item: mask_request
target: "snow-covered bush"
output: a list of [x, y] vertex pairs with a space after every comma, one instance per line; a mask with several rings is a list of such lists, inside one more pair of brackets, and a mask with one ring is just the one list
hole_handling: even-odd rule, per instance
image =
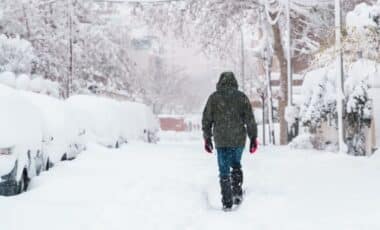
[[289, 145], [291, 148], [298, 149], [313, 149], [314, 147], [312, 143], [312, 139], [313, 139], [312, 135], [309, 133], [305, 133], [300, 135], [296, 137], [295, 137]]
[[29, 74], [32, 69], [32, 63], [35, 58], [32, 45], [29, 41], [22, 39], [18, 37], [13, 38], [9, 38], [4, 35], [0, 35], [0, 72], [8, 71], [16, 73], [16, 74], [25, 73]]
[[14, 73], [12, 72], [7, 71], [5, 72], [0, 73], [0, 83], [8, 86], [14, 88], [16, 85], [16, 77]]
[[25, 90], [29, 90], [30, 82], [30, 78], [29, 76], [25, 74], [22, 74], [16, 77], [16, 88], [18, 89]]
[[317, 128], [321, 126], [322, 122], [328, 122], [333, 125], [335, 124], [336, 112], [336, 99], [335, 80], [336, 76], [335, 73], [335, 69], [333, 65], [328, 65], [328, 66], [314, 70], [309, 72], [305, 75], [304, 82], [302, 88], [304, 98], [300, 110], [300, 115], [302, 124], [310, 129], [309, 132], [315, 133]]
[[355, 155], [367, 155], [371, 150], [367, 148], [368, 136], [369, 138], [368, 131], [371, 126], [373, 117], [374, 119], [372, 105], [373, 102], [369, 94], [370, 87], [374, 87], [372, 84], [375, 79], [377, 79], [380, 73], [380, 63], [371, 60], [361, 59], [349, 65], [348, 72], [348, 77], [345, 83], [346, 105], [346, 114], [345, 118], [346, 126], [346, 135], [348, 150], [349, 153]]
[[[306, 127], [311, 134], [315, 134], [312, 142], [317, 149], [324, 149], [328, 146], [332, 147], [337, 140], [335, 136], [338, 134], [333, 131], [337, 128], [336, 118], [337, 114], [336, 109], [336, 93], [335, 84], [336, 74], [334, 65], [330, 65], [308, 72], [305, 76], [304, 83], [302, 87], [303, 97], [300, 114], [302, 124]], [[369, 95], [370, 84], [380, 75], [380, 63], [365, 59], [360, 59], [346, 66], [345, 84], [344, 85], [345, 101], [344, 105], [345, 109], [344, 117], [346, 138], [349, 153], [357, 155], [362, 155], [366, 154], [366, 133], [371, 124], [372, 114], [372, 102]]]
[[353, 11], [349, 12], [346, 17], [346, 27], [347, 35], [344, 42], [345, 48], [348, 52], [346, 54], [354, 56], [354, 58], [359, 55], [365, 58], [376, 60], [380, 60], [380, 1], [378, 1], [377, 4], [371, 5], [364, 3], [358, 4]]
[[30, 80], [29, 90], [38, 93], [46, 94], [57, 98], [59, 97], [59, 84], [48, 79], [44, 79], [40, 76], [36, 75], [33, 75], [31, 81]]
[[48, 79], [44, 79], [40, 76], [38, 75], [34, 75], [30, 76], [26, 74], [21, 74], [17, 76], [12, 72], [7, 71], [5, 72], [0, 73], [0, 84], [6, 85], [11, 87], [13, 88], [20, 89], [37, 93], [46, 94], [54, 97], [59, 98], [60, 94], [59, 89], [59, 84], [56, 82], [52, 81]]
[[290, 106], [286, 107], [285, 114], [285, 118], [288, 123], [288, 124], [292, 124], [295, 123], [299, 115], [299, 107], [297, 106], [291, 106], [289, 107]]
[[[369, 90], [371, 86], [379, 76], [380, 64], [380, 1], [372, 5], [365, 3], [358, 4], [353, 11], [348, 13], [346, 19], [346, 26], [344, 44], [344, 94], [345, 99], [344, 110], [345, 137], [349, 153], [357, 155], [364, 155], [369, 151], [368, 144], [369, 129], [371, 125], [372, 113], [372, 102], [369, 96]], [[317, 55], [316, 64], [320, 66], [324, 66], [311, 71], [305, 75], [305, 79], [303, 87], [304, 98], [300, 113], [302, 124], [309, 128], [309, 132], [317, 134], [313, 143], [319, 143], [317, 147], [324, 149], [325, 143], [332, 147], [336, 138], [332, 128], [336, 128], [336, 118], [337, 114], [336, 109], [335, 81], [336, 77], [335, 60], [335, 49], [329, 48]], [[325, 133], [320, 133], [323, 128]]]

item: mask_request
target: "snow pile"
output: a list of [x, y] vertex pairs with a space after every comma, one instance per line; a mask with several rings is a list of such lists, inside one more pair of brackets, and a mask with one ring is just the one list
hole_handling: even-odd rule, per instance
[[16, 88], [19, 89], [24, 90], [28, 90], [29, 88], [30, 81], [30, 77], [29, 76], [25, 74], [23, 74], [19, 75], [16, 79]]
[[15, 88], [16, 86], [16, 77], [14, 73], [12, 72], [7, 71], [5, 72], [0, 73], [0, 82], [1, 84], [6, 85], [10, 87]]
[[39, 120], [37, 109], [31, 105], [28, 101], [18, 94], [14, 92], [14, 90], [8, 87], [0, 85], [0, 108], [3, 110], [0, 114], [0, 147], [10, 147], [15, 145], [20, 144], [24, 145], [29, 143], [35, 145], [40, 142], [41, 138], [38, 142], [35, 138], [41, 137], [41, 129], [42, 127]]
[[313, 149], [314, 147], [312, 143], [312, 138], [311, 134], [307, 133], [306, 133], [298, 135], [296, 138], [294, 138], [290, 144], [289, 143], [290, 148], [295, 149]]

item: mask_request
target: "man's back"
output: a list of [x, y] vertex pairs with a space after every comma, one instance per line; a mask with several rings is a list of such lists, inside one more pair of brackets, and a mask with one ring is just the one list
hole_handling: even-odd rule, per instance
[[251, 137], [257, 136], [257, 129], [251, 106], [249, 100], [246, 95], [238, 90], [238, 85], [233, 73], [227, 72], [222, 74], [217, 85], [217, 91], [212, 94], [209, 98], [203, 113], [202, 126], [204, 134], [204, 138], [211, 138], [213, 135], [217, 147], [241, 147], [245, 145], [246, 136], [248, 130], [248, 135]]

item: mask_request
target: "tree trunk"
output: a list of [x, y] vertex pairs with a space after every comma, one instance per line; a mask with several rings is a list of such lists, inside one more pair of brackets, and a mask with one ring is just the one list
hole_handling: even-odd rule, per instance
[[280, 28], [278, 22], [277, 24], [272, 25], [272, 29], [274, 37], [274, 52], [277, 57], [279, 63], [280, 71], [280, 93], [278, 113], [279, 113], [280, 131], [280, 144], [285, 146], [288, 142], [287, 123], [285, 117], [285, 109], [287, 105], [288, 99], [288, 90], [287, 67], [287, 62], [282, 44]]
[[31, 34], [30, 26], [28, 16], [27, 14], [25, 5], [23, 4], [22, 8], [23, 10], [23, 16], [25, 21], [25, 25], [27, 33], [26, 37], [29, 41], [30, 40]]

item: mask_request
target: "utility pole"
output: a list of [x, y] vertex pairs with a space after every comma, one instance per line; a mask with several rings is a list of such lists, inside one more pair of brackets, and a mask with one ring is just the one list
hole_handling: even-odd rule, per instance
[[268, 108], [268, 118], [269, 140], [269, 144], [275, 144], [274, 132], [273, 121], [273, 102], [272, 98], [271, 79], [271, 75], [270, 68], [271, 70], [272, 60], [271, 53], [269, 44], [268, 43], [266, 49], [265, 47], [264, 56], [264, 61], [267, 85]]
[[337, 56], [336, 61], [336, 70], [337, 68], [336, 82], [337, 106], [338, 132], [339, 152], [343, 153], [344, 149], [344, 138], [343, 115], [343, 62], [342, 57], [341, 34], [341, 0], [335, 0], [335, 34], [336, 42], [335, 47]]
[[242, 83], [242, 91], [245, 92], [245, 87], [246, 89], [245, 84], [246, 84], [245, 79], [245, 54], [244, 50], [245, 46], [244, 41], [244, 34], [242, 26], [240, 26], [241, 40], [241, 67]]
[[288, 107], [292, 106], [293, 104], [293, 89], [292, 84], [293, 86], [292, 77], [292, 70], [291, 51], [291, 31], [290, 12], [290, 0], [287, 0], [286, 12], [287, 22], [287, 63], [288, 91]]
[[69, 37], [69, 59], [68, 76], [66, 80], [66, 98], [68, 98], [71, 94], [72, 85], [73, 77], [73, 33], [72, 29], [73, 19], [73, 11], [72, 0], [68, 0], [68, 17]]

